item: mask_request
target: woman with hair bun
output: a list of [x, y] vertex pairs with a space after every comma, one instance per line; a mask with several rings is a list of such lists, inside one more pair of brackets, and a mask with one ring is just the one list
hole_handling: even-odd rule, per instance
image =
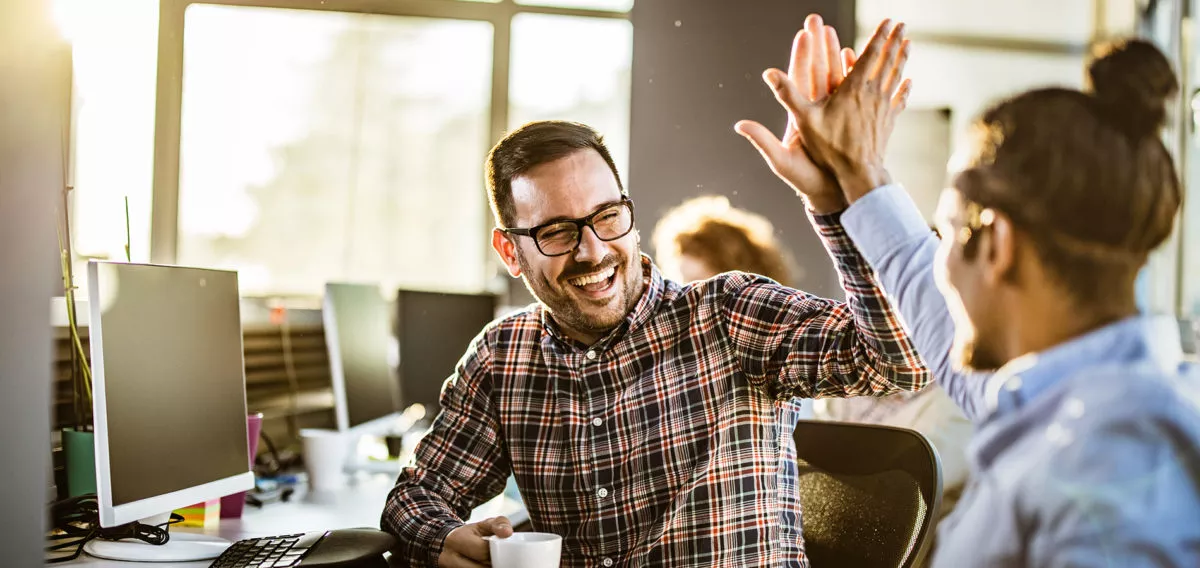
[[[937, 221], [941, 241], [932, 235], [909, 196], [889, 178], [881, 160], [894, 116], [904, 105], [894, 77], [878, 77], [878, 65], [855, 66], [829, 98], [814, 103], [793, 94], [807, 92], [792, 79], [775, 76], [774, 89], [801, 133], [785, 143], [765, 138], [759, 129], [740, 125], [777, 173], [800, 161], [809, 160], [834, 175], [847, 203], [840, 221], [901, 312], [919, 352], [939, 382], [977, 426], [970, 453], [970, 482], [953, 514], [941, 523], [933, 564], [937, 567], [1200, 567], [1200, 369], [1184, 361], [1173, 324], [1138, 312], [1134, 282], [1150, 253], [1168, 238], [1181, 203], [1181, 186], [1171, 157], [1160, 138], [1168, 103], [1180, 86], [1166, 57], [1151, 43], [1129, 39], [1104, 46], [1089, 65], [1087, 89], [1035, 89], [987, 109], [974, 125], [967, 159], [938, 204]], [[860, 61], [876, 61], [881, 51], [903, 59], [907, 42], [868, 45]], [[825, 41], [799, 41], [792, 61], [821, 61], [802, 51]]]

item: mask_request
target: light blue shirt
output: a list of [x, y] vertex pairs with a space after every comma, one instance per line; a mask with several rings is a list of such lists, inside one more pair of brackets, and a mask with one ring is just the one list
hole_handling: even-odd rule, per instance
[[953, 369], [949, 359], [954, 326], [934, 280], [933, 263], [938, 241], [905, 191], [897, 185], [880, 187], [852, 205], [841, 217], [846, 230], [873, 268], [910, 329], [913, 342], [945, 390], [978, 426], [969, 448], [970, 482], [954, 513], [941, 523], [934, 559], [935, 568], [984, 567], [1200, 567], [1200, 369], [1183, 361], [1178, 335], [1173, 324], [1142, 315], [1117, 322], [1041, 352], [1016, 359], [994, 374], [966, 374]]

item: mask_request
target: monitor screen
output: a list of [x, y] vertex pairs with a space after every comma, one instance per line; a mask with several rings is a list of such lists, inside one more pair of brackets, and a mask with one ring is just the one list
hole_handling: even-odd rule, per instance
[[397, 337], [399, 345], [399, 373], [402, 399], [406, 405], [420, 403], [426, 407], [426, 416], [432, 418], [439, 410], [438, 399], [443, 383], [455, 370], [456, 365], [463, 356], [471, 342], [496, 315], [497, 296], [482, 294], [455, 294], [400, 290], [397, 295]]
[[[214, 270], [92, 261], [89, 265], [92, 352], [95, 399], [98, 491], [103, 505], [117, 507], [206, 485], [211, 495], [194, 493], [176, 496], [182, 503], [158, 502], [166, 511], [243, 489], [253, 484], [249, 466], [243, 351], [237, 273]], [[241, 475], [236, 487], [211, 485]], [[131, 511], [125, 522], [144, 517], [143, 511]]]
[[390, 327], [390, 310], [378, 286], [363, 284], [327, 283], [325, 290], [323, 316], [337, 408], [339, 429], [353, 428], [390, 415], [400, 410], [398, 388], [389, 357], [393, 337]]

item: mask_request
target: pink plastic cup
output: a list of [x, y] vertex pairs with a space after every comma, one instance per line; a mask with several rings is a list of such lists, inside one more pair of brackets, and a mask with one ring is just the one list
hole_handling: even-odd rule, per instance
[[[244, 509], [246, 490], [221, 498], [220, 518], [241, 518]], [[263, 418], [261, 413], [247, 415], [249, 464], [252, 469], [257, 449]]]

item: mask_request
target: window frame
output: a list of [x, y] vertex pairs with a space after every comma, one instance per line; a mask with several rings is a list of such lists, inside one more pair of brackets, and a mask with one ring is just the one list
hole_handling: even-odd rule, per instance
[[[150, 259], [152, 263], [177, 264], [179, 233], [179, 202], [185, 13], [192, 4], [304, 10], [490, 22], [493, 27], [493, 41], [489, 130], [490, 141], [497, 141], [508, 131], [509, 87], [513, 19], [519, 14], [536, 14], [629, 20], [631, 12], [521, 5], [512, 0], [485, 2], [462, 0], [161, 0], [159, 13], [153, 169], [151, 196]], [[487, 255], [486, 275], [498, 270], [497, 260]], [[485, 226], [480, 228], [483, 236], [489, 234], [493, 225], [489, 215], [485, 215]], [[487, 198], [481, 192], [479, 198], [486, 208]]]
[[1200, 27], [1193, 15], [1200, 6], [1200, 0], [1180, 0], [1175, 2], [1151, 2], [1139, 10], [1136, 27], [1139, 36], [1152, 40], [1168, 56], [1180, 81], [1180, 91], [1175, 100], [1176, 108], [1164, 128], [1163, 141], [1173, 157], [1184, 197], [1174, 228], [1165, 243], [1152, 253], [1140, 277], [1139, 304], [1152, 313], [1173, 315], [1177, 318], [1195, 318], [1200, 314], [1192, 313], [1192, 304], [1200, 299], [1188, 296], [1189, 288], [1200, 288], [1189, 280], [1187, 260], [1192, 251], [1188, 247], [1188, 238], [1200, 223], [1200, 211], [1187, 197], [1194, 189], [1191, 182], [1200, 178], [1193, 169], [1200, 145], [1192, 126], [1195, 115], [1189, 105], [1194, 93], [1200, 92], [1200, 82], [1191, 75], [1196, 63], [1194, 34], [1186, 33], [1185, 26]]

